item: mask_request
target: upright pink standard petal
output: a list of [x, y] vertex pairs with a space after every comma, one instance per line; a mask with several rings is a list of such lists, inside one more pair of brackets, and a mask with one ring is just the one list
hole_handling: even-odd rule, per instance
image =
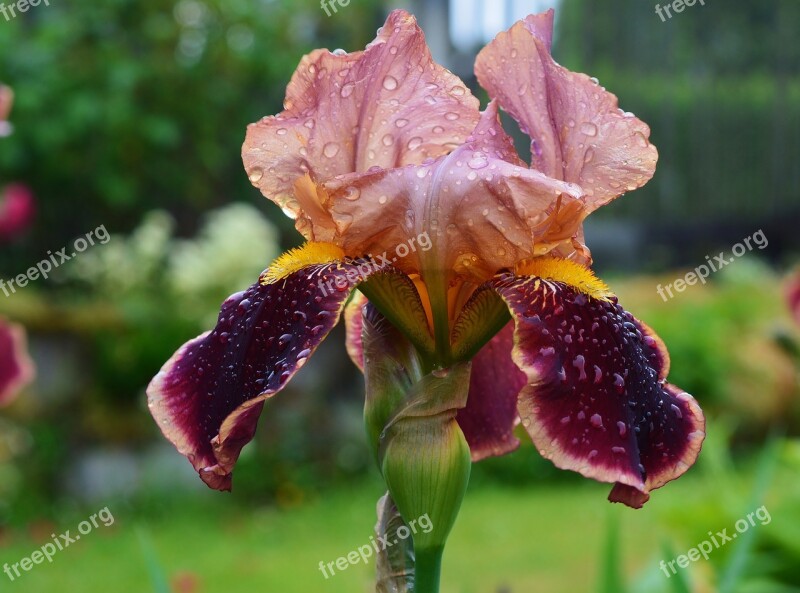
[[569, 71], [555, 62], [551, 56], [554, 10], [542, 14], [529, 16], [498, 36], [481, 51], [476, 60], [475, 71], [481, 84], [520, 125], [523, 131], [531, 137], [532, 167], [551, 177], [577, 184], [585, 191], [587, 214], [624, 193], [642, 186], [653, 176], [658, 156], [656, 148], [649, 142], [650, 129], [644, 122], [618, 108], [618, 99], [586, 75]]
[[394, 168], [440, 156], [461, 144], [473, 129], [478, 119], [479, 103], [460, 79], [433, 61], [421, 30], [412, 16], [400, 9], [392, 12], [376, 38], [363, 52], [345, 53], [317, 50], [302, 59], [287, 89], [284, 112], [249, 126], [243, 149], [243, 160], [251, 182], [292, 217], [297, 219], [297, 228], [307, 239], [331, 242], [335, 234], [334, 226], [327, 212], [326, 196], [317, 193], [315, 184], [342, 174], [365, 171], [371, 167]]

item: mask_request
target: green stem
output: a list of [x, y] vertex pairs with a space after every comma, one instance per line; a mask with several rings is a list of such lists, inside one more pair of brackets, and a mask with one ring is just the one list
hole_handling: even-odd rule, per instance
[[415, 550], [415, 566], [414, 593], [439, 593], [441, 566], [443, 551], [443, 547], [439, 547], [420, 550]]

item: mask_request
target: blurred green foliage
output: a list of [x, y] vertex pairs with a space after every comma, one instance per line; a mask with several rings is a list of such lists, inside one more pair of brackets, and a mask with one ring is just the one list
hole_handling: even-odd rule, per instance
[[[165, 208], [176, 218], [181, 235], [195, 229], [202, 212], [239, 198], [260, 199], [247, 180], [239, 156], [247, 124], [280, 111], [285, 87], [302, 55], [317, 47], [360, 49], [371, 39], [383, 15], [376, 0], [360, 0], [346, 12], [327, 18], [316, 0], [157, 0], [151, 1], [99, 0], [88, 3], [50, 3], [0, 24], [0, 80], [14, 88], [17, 98], [12, 116], [16, 134], [3, 141], [0, 151], [0, 182], [15, 180], [31, 185], [40, 203], [38, 222], [29, 239], [0, 253], [0, 267], [17, 273], [18, 261], [38, 261], [45, 252], [103, 223], [111, 232], [128, 232], [153, 208]], [[291, 222], [280, 217], [285, 229]]]

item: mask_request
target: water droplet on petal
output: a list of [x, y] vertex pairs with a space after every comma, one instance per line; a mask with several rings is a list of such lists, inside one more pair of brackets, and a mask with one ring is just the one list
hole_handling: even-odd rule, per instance
[[585, 122], [581, 124], [580, 129], [581, 133], [587, 136], [594, 137], [598, 134], [598, 129], [596, 125], [589, 122]]
[[443, 127], [438, 125], [434, 127], [433, 126], [432, 132], [436, 134], [440, 134], [444, 132], [445, 131]]
[[603, 426], [603, 422], [602, 417], [598, 414], [593, 414], [590, 419], [590, 423], [595, 427], [598, 428], [602, 428]]
[[584, 163], [587, 164], [591, 162], [593, 160], [595, 153], [594, 149], [590, 147], [591, 148], [588, 148], [584, 156]]
[[395, 124], [397, 128], [402, 128], [409, 124], [409, 120], [403, 118], [399, 118], [401, 119], [396, 120]]
[[476, 152], [473, 156], [473, 158], [468, 162], [468, 166], [473, 169], [480, 169], [484, 168], [488, 165], [488, 161], [483, 153]]
[[413, 150], [412, 151], [416, 149], [423, 144], [423, 139], [419, 137], [415, 137], [410, 140], [409, 141], [407, 146], [409, 150]]
[[257, 183], [262, 179], [263, 175], [263, 170], [259, 168], [255, 168], [250, 171], [249, 176], [249, 180], [253, 183]]
[[383, 85], [384, 89], [392, 91], [398, 87], [398, 81], [392, 75], [387, 75], [383, 81]]
[[343, 98], [347, 98], [348, 97], [353, 93], [355, 86], [353, 83], [346, 83], [341, 89], [340, 93]]
[[334, 142], [330, 142], [325, 145], [323, 149], [323, 153], [326, 157], [331, 158], [335, 157], [338, 153], [340, 149], [339, 144]]
[[460, 117], [458, 113], [453, 112], [449, 112], [445, 114], [445, 119], [449, 121], [454, 121], [458, 119]]
[[387, 147], [391, 146], [394, 142], [394, 137], [390, 134], [385, 134], [387, 135], [383, 136], [382, 141], [383, 145]]
[[346, 200], [353, 201], [358, 200], [361, 194], [360, 190], [356, 187], [352, 186], [346, 190], [346, 192], [344, 196]]

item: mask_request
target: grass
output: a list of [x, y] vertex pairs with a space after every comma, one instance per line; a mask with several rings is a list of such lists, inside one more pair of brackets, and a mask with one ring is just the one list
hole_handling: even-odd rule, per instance
[[[248, 508], [216, 493], [155, 513], [127, 512], [125, 506], [111, 507], [116, 522], [109, 528], [101, 526], [53, 557], [53, 563], [38, 565], [12, 583], [0, 574], [0, 591], [43, 593], [55, 590], [89, 593], [163, 593], [169, 589], [182, 593], [251, 593], [255, 591], [287, 593], [365, 593], [373, 591], [374, 563], [354, 565], [326, 580], [318, 568], [319, 561], [330, 562], [369, 542], [375, 520], [375, 501], [382, 492], [376, 484], [362, 483], [294, 509]], [[693, 487], [688, 479], [658, 493], [642, 511], [632, 511], [606, 502], [607, 486], [587, 482], [581, 485], [523, 489], [482, 486], [470, 489], [445, 554], [442, 593], [572, 593], [596, 590], [609, 518], [614, 514], [621, 523], [622, 556], [626, 561], [626, 573], [633, 574], [645, 567], [656, 571], [662, 534], [657, 527], [659, 512], [673, 505]], [[74, 521], [38, 530], [38, 537], [28, 532], [7, 534], [0, 550], [2, 562], [17, 562], [48, 541], [48, 533], [75, 529], [88, 515], [76, 515]]]

